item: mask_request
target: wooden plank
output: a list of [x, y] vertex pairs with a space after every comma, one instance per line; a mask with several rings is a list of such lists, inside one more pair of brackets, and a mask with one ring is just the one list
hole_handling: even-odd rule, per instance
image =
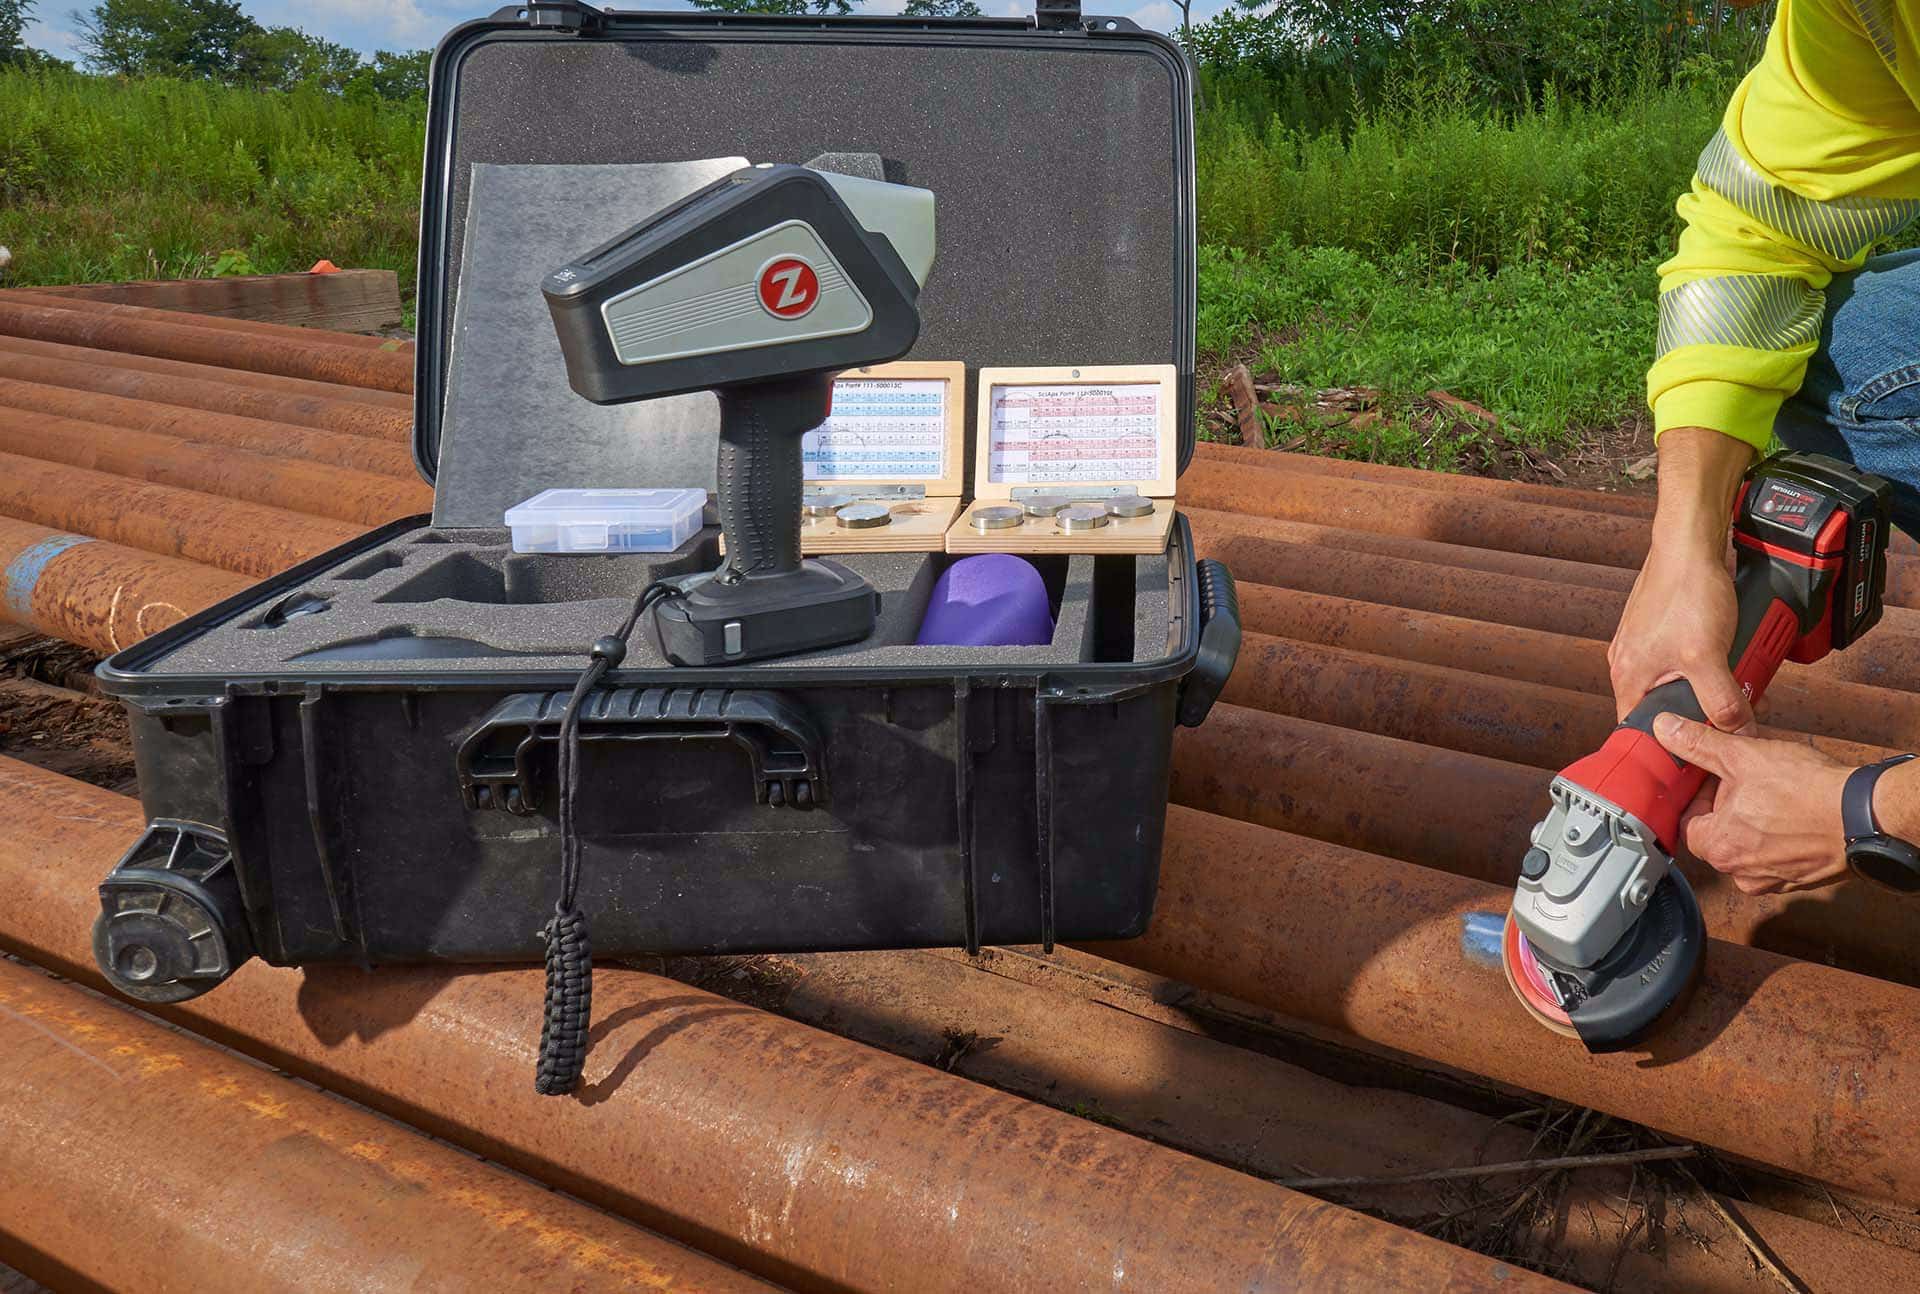
[[961, 506], [956, 498], [929, 498], [922, 500], [873, 500], [890, 505], [891, 519], [886, 526], [857, 529], [842, 528], [834, 518], [809, 518], [802, 522], [801, 549], [806, 555], [869, 552], [943, 552], [947, 530]]
[[1241, 443], [1245, 446], [1266, 449], [1265, 423], [1250, 373], [1245, 365], [1237, 365], [1229, 372], [1226, 385]]
[[944, 436], [940, 472], [921, 478], [891, 477], [818, 476], [811, 461], [803, 467], [808, 485], [864, 498], [863, 485], [920, 484], [928, 497], [956, 498], [963, 492], [967, 468], [965, 449], [965, 364], [957, 361], [903, 361], [842, 371], [836, 381], [836, 393], [852, 389], [848, 384], [872, 381], [923, 381], [943, 383]]
[[[1177, 463], [1177, 372], [1172, 364], [1137, 365], [982, 368], [979, 374], [976, 420], [974, 495], [980, 501], [1007, 501], [1017, 489], [1038, 489], [1071, 497], [1082, 492], [1092, 494], [1118, 489], [1131, 489], [1145, 496], [1170, 498], [1176, 493]], [[1152, 479], [1113, 481], [1099, 480], [1049, 481], [1042, 472], [1017, 480], [994, 480], [991, 459], [993, 403], [996, 388], [1036, 387], [1049, 388], [1103, 387], [1148, 384], [1158, 387], [1155, 412], [1156, 474]]]
[[340, 331], [369, 333], [401, 325], [403, 315], [396, 273], [385, 270], [341, 270], [333, 273], [244, 276], [213, 279], [149, 281], [54, 286], [26, 289], [48, 295]]

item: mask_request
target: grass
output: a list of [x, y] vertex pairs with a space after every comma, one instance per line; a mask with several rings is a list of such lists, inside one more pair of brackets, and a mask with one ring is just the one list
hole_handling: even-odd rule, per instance
[[1655, 276], [1652, 261], [1600, 263], [1576, 271], [1524, 262], [1486, 271], [1462, 264], [1425, 265], [1409, 250], [1377, 260], [1338, 248], [1298, 248], [1283, 240], [1259, 254], [1211, 245], [1201, 250], [1199, 346], [1216, 369], [1229, 360], [1244, 360], [1255, 372], [1312, 389], [1365, 385], [1383, 392], [1386, 421], [1359, 433], [1309, 437], [1309, 444], [1383, 461], [1452, 467], [1471, 428], [1434, 430], [1409, 418], [1415, 399], [1436, 386], [1499, 413], [1508, 439], [1552, 453], [1565, 449], [1586, 431], [1637, 416], [1651, 343]]
[[343, 265], [396, 269], [409, 293], [413, 279], [424, 106], [334, 97], [319, 91], [271, 92], [163, 80], [123, 81], [12, 71], [0, 75], [0, 242], [14, 253], [13, 281], [34, 284], [209, 275], [228, 252], [228, 271], [301, 271], [325, 256]]
[[1386, 461], [1453, 467], [1478, 429], [1415, 418], [1417, 396], [1437, 386], [1500, 414], [1506, 438], [1555, 456], [1597, 432], [1643, 416], [1643, 374], [1651, 354], [1658, 266], [1678, 230], [1672, 206], [1718, 120], [1728, 86], [1727, 69], [1714, 65], [1676, 83], [1630, 87], [1603, 108], [1547, 96], [1520, 112], [1499, 117], [1471, 107], [1443, 81], [1399, 88], [1356, 118], [1351, 130], [1308, 136], [1249, 110], [1258, 94], [1218, 94], [1200, 126], [1197, 174], [1202, 236], [1199, 337], [1203, 373], [1241, 359], [1262, 376], [1314, 388], [1364, 386], [1382, 391], [1385, 421], [1360, 432], [1305, 426], [1308, 446]]

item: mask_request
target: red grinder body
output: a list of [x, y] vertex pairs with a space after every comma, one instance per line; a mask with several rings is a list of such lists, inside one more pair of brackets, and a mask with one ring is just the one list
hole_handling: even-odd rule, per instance
[[[1680, 873], [1668, 869], [1679, 846], [1678, 820], [1705, 780], [1707, 773], [1670, 755], [1652, 735], [1655, 716], [1667, 712], [1706, 722], [1692, 685], [1683, 678], [1653, 688], [1596, 752], [1568, 765], [1552, 783], [1553, 806], [1524, 858], [1505, 949], [1508, 976], [1522, 1002], [1546, 1025], [1580, 1037], [1593, 1051], [1617, 1050], [1637, 1043], [1691, 987], [1705, 942], [1698, 906]], [[1757, 464], [1742, 487], [1733, 518], [1738, 623], [1728, 662], [1748, 699], [1756, 704], [1784, 661], [1811, 662], [1854, 641], [1881, 617], [1890, 484], [1823, 455], [1782, 454]]]

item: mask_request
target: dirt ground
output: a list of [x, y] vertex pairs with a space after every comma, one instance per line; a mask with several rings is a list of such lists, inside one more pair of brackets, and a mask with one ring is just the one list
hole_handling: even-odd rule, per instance
[[137, 789], [125, 715], [121, 704], [91, 692], [91, 669], [98, 659], [85, 650], [31, 633], [0, 628], [0, 753], [84, 781], [130, 795]]
[[[1247, 444], [1248, 426], [1264, 432], [1264, 448], [1419, 466], [1441, 466], [1464, 474], [1626, 494], [1649, 493], [1654, 489], [1652, 427], [1644, 413], [1608, 426], [1585, 428], [1569, 448], [1547, 451], [1523, 442], [1494, 412], [1437, 388], [1410, 402], [1393, 402], [1368, 387], [1310, 389], [1268, 379], [1244, 366], [1253, 352], [1204, 366], [1198, 375], [1200, 436], [1230, 444]], [[1392, 423], [1405, 429], [1390, 436], [1383, 431]]]

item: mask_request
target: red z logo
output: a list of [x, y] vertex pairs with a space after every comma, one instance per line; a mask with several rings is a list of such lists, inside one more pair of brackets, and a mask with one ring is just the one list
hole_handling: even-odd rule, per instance
[[797, 257], [787, 256], [770, 261], [760, 272], [757, 285], [758, 300], [765, 311], [779, 319], [797, 319], [809, 313], [817, 303], [820, 292], [817, 274], [807, 262]]

